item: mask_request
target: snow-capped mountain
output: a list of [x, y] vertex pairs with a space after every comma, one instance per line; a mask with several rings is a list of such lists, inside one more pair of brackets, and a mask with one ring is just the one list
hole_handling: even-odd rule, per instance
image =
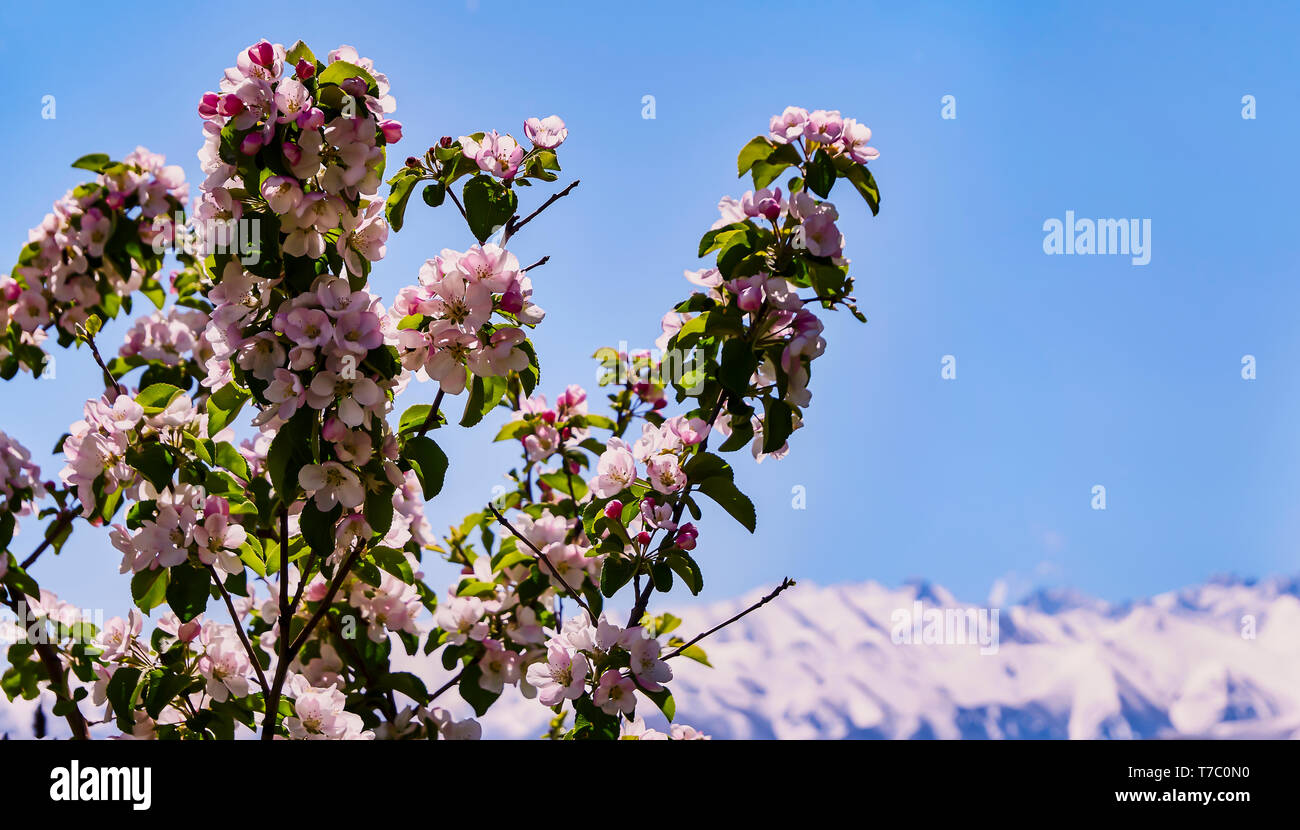
[[[1041, 590], [1015, 605], [983, 609], [959, 602], [942, 587], [923, 582], [892, 589], [871, 582], [824, 587], [803, 583], [703, 642], [714, 669], [684, 658], [675, 659], [673, 690], [680, 719], [717, 738], [837, 739], [842, 738], [1229, 738], [1300, 737], [1300, 579], [1274, 579], [1258, 582], [1223, 580], [1117, 606], [1065, 590]], [[506, 693], [483, 720], [485, 737], [534, 737], [544, 732], [550, 710], [515, 693]], [[765, 593], [760, 590], [733, 600], [675, 610], [684, 621], [677, 633], [688, 637], [738, 613]], [[7, 702], [0, 694], [0, 732], [29, 738], [35, 702]], [[984, 611], [985, 629], [971, 628], [965, 644], [927, 643], [930, 618], [949, 617], [932, 631], [949, 643], [948, 620], [976, 621]], [[439, 685], [448, 678], [437, 659], [422, 656], [401, 666]], [[662, 717], [644, 699], [638, 709], [650, 725], [663, 728]], [[468, 706], [443, 699], [438, 702], [468, 716]], [[62, 734], [61, 721], [50, 718], [51, 733]]]
[[[1039, 738], [1300, 737], [1300, 580], [1275, 579], [1257, 583], [1224, 580], [1118, 606], [1066, 591], [1041, 591], [1017, 605], [998, 609], [997, 651], [974, 642], [958, 645], [895, 643], [911, 633], [918, 600], [923, 613], [972, 609], [939, 587], [924, 583], [893, 589], [870, 583], [822, 587], [802, 584], [702, 643], [715, 669], [678, 657], [672, 686], [680, 719], [718, 738]], [[548, 713], [534, 701], [504, 699], [483, 719], [488, 735], [529, 737], [542, 731]], [[706, 629], [738, 612], [763, 594], [680, 611], [685, 634]]]

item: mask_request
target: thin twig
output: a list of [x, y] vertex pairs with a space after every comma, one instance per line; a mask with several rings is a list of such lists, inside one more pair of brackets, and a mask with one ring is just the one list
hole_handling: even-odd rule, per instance
[[98, 350], [93, 336], [87, 333], [85, 339], [97, 364], [101, 369], [104, 375], [111, 383], [119, 395], [126, 394], [125, 389], [116, 379], [108, 369], [103, 359]]
[[241, 642], [247, 653], [256, 673], [256, 678], [264, 693], [269, 692], [269, 686], [258, 658], [249, 641], [243, 627], [230, 595], [212, 564], [208, 564], [207, 567], [223, 598]]
[[47, 532], [44, 539], [40, 544], [19, 566], [24, 570], [29, 569], [46, 549], [51, 545], [52, 541], [75, 518], [76, 513], [66, 510], [61, 512], [59, 520], [52, 526], [52, 530]]
[[440, 406], [445, 394], [445, 390], [440, 386], [429, 412], [417, 433], [420, 436], [424, 436], [433, 426], [437, 421]]
[[521, 269], [521, 273], [526, 272], [543, 265], [549, 261], [550, 257], [548, 254], [525, 268]]
[[454, 203], [467, 223], [469, 222], [467, 212], [457, 197], [454, 191], [450, 188], [447, 188], [447, 193]]
[[774, 590], [755, 603], [733, 617], [695, 637], [677, 648], [662, 659], [667, 660], [679, 655], [700, 641], [723, 628], [735, 622], [773, 600], [782, 592], [796, 584], [793, 580], [787, 577]]
[[459, 672], [446, 683], [430, 695], [429, 701], [431, 702], [456, 685], [460, 680], [465, 670], [463, 669]]
[[561, 191], [551, 196], [540, 206], [525, 218], [515, 223], [514, 215], [508, 220], [503, 235], [501, 247], [504, 248], [511, 237], [555, 202], [567, 195], [579, 184], [581, 180], [575, 180]]
[[550, 570], [552, 574], [573, 597], [580, 607], [584, 609], [592, 620], [596, 619], [590, 608], [579, 593], [573, 589], [559, 573], [546, 555], [524, 536], [498, 511], [494, 505], [489, 504], [488, 508], [496, 518], [498, 522], [508, 529], [515, 537], [526, 544]]

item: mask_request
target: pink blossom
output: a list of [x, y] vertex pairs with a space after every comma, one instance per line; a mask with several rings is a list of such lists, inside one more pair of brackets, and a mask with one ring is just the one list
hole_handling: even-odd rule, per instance
[[669, 494], [680, 490], [686, 485], [687, 479], [675, 455], [667, 454], [659, 454], [650, 458], [647, 462], [647, 477], [650, 481], [653, 488], [660, 493]]
[[318, 509], [328, 513], [337, 503], [348, 509], [356, 508], [364, 502], [364, 489], [356, 474], [338, 462], [329, 461], [322, 464], [313, 464], [302, 467], [299, 477], [299, 481], [305, 492], [314, 498]]
[[637, 471], [635, 459], [627, 445], [619, 439], [611, 439], [606, 450], [600, 457], [597, 464], [597, 475], [590, 481], [590, 489], [597, 498], [610, 498], [629, 486], [636, 479]]
[[606, 670], [601, 676], [593, 697], [593, 703], [608, 715], [632, 714], [636, 708], [635, 685], [631, 679], [624, 677], [616, 670]]
[[571, 653], [562, 647], [553, 646], [548, 649], [547, 660], [529, 666], [526, 675], [527, 682], [538, 690], [538, 701], [547, 706], [553, 706], [565, 700], [575, 700], [583, 694], [586, 679], [589, 669], [587, 658], [580, 652]]
[[534, 117], [527, 119], [524, 124], [525, 135], [534, 146], [547, 149], [553, 149], [558, 147], [567, 139], [568, 131], [563, 120], [557, 115], [552, 115], [541, 119]]
[[809, 114], [807, 110], [797, 107], [788, 107], [779, 115], [773, 116], [770, 122], [770, 135], [773, 141], [780, 144], [785, 144], [797, 139], [803, 135], [805, 127], [809, 120]]

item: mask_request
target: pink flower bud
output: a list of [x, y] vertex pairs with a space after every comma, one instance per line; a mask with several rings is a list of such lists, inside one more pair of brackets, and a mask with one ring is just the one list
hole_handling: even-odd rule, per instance
[[698, 531], [692, 523], [687, 523], [678, 530], [674, 540], [677, 546], [683, 550], [689, 551], [695, 548], [698, 535]]
[[209, 119], [219, 114], [219, 108], [221, 101], [221, 96], [213, 92], [208, 92], [203, 95], [198, 106], [198, 112], [201, 117], [205, 119]]
[[523, 310], [524, 304], [524, 300], [522, 292], [517, 284], [512, 284], [502, 296], [498, 304], [499, 308], [506, 313], [517, 314]]
[[255, 64], [265, 68], [269, 68], [273, 65], [275, 56], [273, 46], [268, 42], [262, 41], [249, 49], [247, 54], [250, 60]]
[[557, 416], [553, 410], [547, 410], [541, 413], [541, 416], [544, 421], [549, 424], [553, 424], [556, 422]]
[[222, 96], [218, 105], [218, 112], [221, 116], [228, 117], [236, 116], [242, 113], [246, 108], [244, 102], [236, 95], [232, 93]]
[[295, 73], [300, 80], [307, 80], [314, 76], [316, 69], [315, 65], [306, 61], [305, 59], [300, 59], [295, 66]]
[[652, 409], [657, 411], [666, 407], [667, 403], [667, 398], [660, 398], [653, 403]]
[[366, 95], [368, 88], [367, 83], [362, 79], [358, 77], [354, 77], [345, 80], [341, 85], [342, 89], [346, 92], [354, 96], [361, 97]]
[[643, 547], [649, 544], [651, 540], [651, 534], [646, 531], [642, 531], [636, 535], [636, 541]]
[[263, 139], [260, 133], [253, 132], [244, 137], [240, 145], [240, 153], [251, 156], [256, 154], [263, 145]]
[[299, 127], [303, 130], [311, 130], [318, 129], [324, 125], [324, 112], [320, 109], [316, 107], [312, 107], [299, 113], [296, 120]]
[[394, 144], [399, 142], [402, 137], [402, 126], [399, 121], [391, 120], [381, 120], [378, 125], [384, 136], [387, 144]]
[[612, 521], [617, 522], [621, 521], [621, 515], [623, 508], [623, 503], [616, 499], [609, 502], [604, 509], [604, 513], [605, 517]]
[[302, 156], [302, 152], [300, 147], [292, 142], [287, 141], [282, 143], [281, 148], [282, 154], [286, 161], [291, 165], [297, 165], [300, 161]]

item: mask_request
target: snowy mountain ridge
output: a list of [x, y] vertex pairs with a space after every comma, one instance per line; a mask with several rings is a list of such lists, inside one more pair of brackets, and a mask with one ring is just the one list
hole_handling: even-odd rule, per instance
[[[676, 679], [672, 685], [680, 719], [718, 738], [840, 739], [845, 738], [1045, 738], [1300, 737], [1300, 580], [1276, 578], [1258, 582], [1221, 580], [1117, 606], [1068, 591], [1041, 590], [1018, 604], [998, 609], [996, 654], [968, 640], [966, 645], [896, 644], [896, 630], [919, 601], [928, 609], [978, 610], [939, 587], [924, 582], [891, 589], [872, 582], [824, 587], [804, 584], [703, 642], [714, 669], [681, 658], [673, 662]], [[503, 699], [484, 720], [488, 735], [529, 737], [540, 732], [548, 713], [534, 701]], [[684, 632], [703, 630], [738, 612], [764, 593], [758, 590], [742, 598], [681, 611]]]

